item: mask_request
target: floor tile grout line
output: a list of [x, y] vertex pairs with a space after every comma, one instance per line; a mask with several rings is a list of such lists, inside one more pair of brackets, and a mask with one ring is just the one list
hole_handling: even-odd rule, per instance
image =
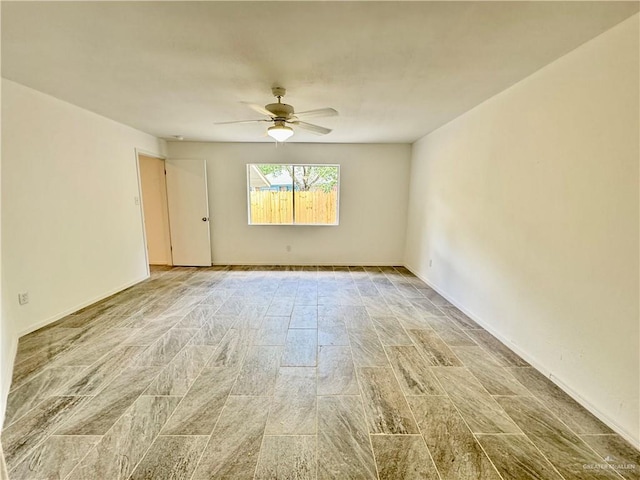
[[[555, 464], [545, 455], [527, 434], [523, 430], [523, 435], [526, 440], [530, 442], [530, 443], [534, 448], [549, 464], [558, 475], [561, 480], [566, 480], [564, 476], [560, 472], [557, 468]], [[476, 437], [476, 440], [484, 451], [484, 448], [477, 438], [476, 434], [473, 435]], [[490, 458], [489, 454], [485, 452], [486, 456]], [[519, 435], [521, 434], [516, 434]]]
[[9, 474], [15, 470], [23, 463], [27, 460], [34, 451], [48, 440], [53, 434], [50, 434], [42, 439], [35, 445], [27, 451], [13, 467], [9, 470], [7, 464], [7, 469]]
[[[47, 364], [50, 361], [54, 364], [46, 367], [39, 373], [31, 378], [31, 374], [27, 377], [28, 379], [14, 386], [12, 380], [12, 384], [10, 387], [9, 394], [25, 385], [38, 376], [43, 372], [48, 369], [56, 367], [55, 362], [59, 360], [60, 357], [64, 357], [64, 355], [71, 354], [79, 350], [83, 347], [90, 345], [100, 338], [104, 334], [108, 333], [110, 329], [109, 329], [92, 341], [85, 343], [81, 342], [68, 349], [57, 354], [51, 359], [46, 360]], [[92, 366], [106, 356], [110, 352], [107, 352], [92, 363], [85, 366], [87, 368]], [[14, 369], [29, 359], [35, 357], [37, 354], [27, 358], [19, 364], [14, 365]], [[64, 343], [64, 341], [60, 341], [50, 346], [53, 346]], [[66, 365], [59, 365], [60, 367], [64, 367]], [[89, 326], [86, 330], [89, 330]]]
[[[504, 409], [490, 393], [471, 371], [465, 366], [460, 367], [449, 367], [452, 368], [462, 368], [477, 382], [480, 387], [486, 394], [491, 400], [491, 401], [499, 407], [499, 411], [505, 414], [508, 419], [513, 423], [520, 433], [524, 434], [524, 431], [520, 427], [513, 419]], [[477, 433], [481, 434], [483, 433], [490, 434], [490, 432], [474, 432], [471, 429], [472, 433]], [[454, 402], [453, 398], [450, 397], [453, 404], [457, 407], [456, 403]]]
[[[577, 433], [572, 429], [559, 417], [542, 401], [535, 395], [531, 397], [539, 404], [555, 419], [570, 432], [574, 434], [582, 443], [585, 446], [604, 461], [604, 457], [597, 452]], [[535, 441], [524, 430], [522, 431], [525, 436], [547, 461], [549, 462], [562, 478], [564, 478], [555, 463], [550, 460], [540, 449]], [[621, 478], [624, 478], [616, 471], [615, 473]], [[507, 414], [511, 419], [511, 415]]]
[[[92, 447], [82, 459], [81, 461], [76, 464], [72, 470], [72, 471], [76, 469], [90, 452], [98, 447], [101, 443], [112, 430], [119, 420], [123, 418], [129, 411], [133, 409], [134, 404], [143, 396], [141, 392], [131, 403], [103, 434], [101, 439]], [[70, 417], [58, 428], [61, 428], [73, 418], [79, 412], [75, 412], [77, 413]], [[151, 382], [153, 382], [160, 372], [159, 370], [156, 375], [152, 376]], [[51, 437], [53, 435], [49, 435], [47, 439]], [[64, 436], [63, 434], [58, 436]], [[71, 475], [71, 472], [68, 474]]]
[[230, 395], [229, 393], [223, 405], [217, 418], [213, 428], [208, 436], [208, 439], [202, 451], [199, 456], [192, 473], [188, 480], [193, 479], [194, 476], [210, 443], [216, 428], [221, 417], [224, 411]]
[[[531, 397], [556, 420], [563, 426], [571, 433], [577, 437], [580, 441], [582, 445], [587, 447], [587, 449], [591, 451], [605, 463], [607, 463], [603, 456], [601, 455], [583, 439], [581, 435], [577, 433], [572, 429], [543, 402], [536, 396]], [[553, 466], [556, 471], [557, 469], [555, 463], [550, 461], [543, 453], [539, 448], [536, 442], [527, 433], [523, 431], [524, 434], [531, 442], [536, 448], [549, 462]], [[613, 470], [620, 478], [624, 478], [620, 473], [613, 469]]]
[[[473, 337], [470, 338], [491, 358], [498, 362], [504, 368], [530, 368], [530, 365], [523, 366], [510, 364], [508, 365], [502, 365], [506, 362], [492, 353], [488, 346], [481, 342], [476, 341]], [[465, 333], [468, 331], [487, 331], [482, 329], [464, 329]], [[508, 346], [502, 344], [506, 348], [508, 349]], [[506, 363], [511, 363], [507, 361]]]
[[[545, 409], [549, 411], [555, 419], [559, 421], [563, 426], [582, 441], [586, 445], [597, 454], [601, 456], [582, 439], [582, 435], [596, 435], [598, 434], [584, 433], [579, 433], [562, 419], [560, 416], [555, 413], [545, 400], [541, 394], [537, 393], [525, 386], [524, 387], [531, 393], [530, 397], [534, 399], [539, 403], [545, 407]], [[539, 371], [533, 367], [529, 366], [530, 367], [503, 367], [506, 368], [529, 368], [539, 373]], [[615, 433], [600, 434], [603, 435], [619, 435]], [[494, 397], [506, 396], [510, 395], [494, 395]], [[546, 381], [548, 379], [545, 377]], [[592, 414], [589, 415], [593, 416]]]
[[[184, 349], [195, 335], [194, 332], [180, 350], [174, 355], [163, 365], [131, 365], [133, 366], [144, 367], [148, 367], [157, 366], [162, 368], [158, 373], [158, 375], [175, 359], [178, 354], [184, 350]], [[134, 357], [138, 357], [151, 349], [154, 345], [159, 344], [162, 339], [172, 330], [181, 330], [180, 328], [176, 328], [176, 325], [182, 320], [180, 320], [168, 329], [157, 339], [138, 354]], [[197, 329], [190, 329], [193, 330], [199, 330]], [[184, 316], [188, 315], [188, 313]]]
[[[123, 368], [110, 379], [94, 392], [90, 393], [87, 395], [74, 395], [72, 394], [68, 396], [92, 396], [96, 397], [105, 390], [108, 386], [112, 384], [119, 375], [127, 368], [132, 367], [132, 365], [129, 365]], [[109, 351], [98, 360], [89, 366], [85, 367], [80, 373], [83, 373], [99, 363], [100, 361], [108, 355], [114, 353]], [[62, 388], [69, 386], [72, 382], [81, 377], [78, 375], [73, 377], [54, 392], [58, 393], [61, 392]], [[143, 351], [140, 351], [128, 359], [127, 363], [131, 362]], [[126, 345], [123, 349], [130, 346]]]
[[[62, 339], [62, 340], [46, 345], [42, 346], [42, 348], [37, 349], [34, 353], [24, 358], [18, 362], [15, 362], [14, 369], [30, 359], [41, 353], [48, 348], [54, 347], [60, 344], [64, 344], [67, 339]], [[85, 330], [85, 328], [84, 328], [76, 327], [80, 330]], [[50, 328], [54, 329], [59, 327], [54, 326]], [[20, 346], [18, 343], [18, 351], [19, 353]], [[82, 333], [81, 331], [76, 333], [78, 333], [78, 334]], [[78, 347], [78, 345], [75, 346], [74, 349]], [[65, 327], [61, 327], [59, 328], [63, 328]], [[72, 327], [68, 327], [66, 328], [70, 328]], [[88, 327], [86, 328], [86, 329], [90, 328]], [[65, 318], [67, 317], [62, 317]], [[17, 353], [16, 356], [17, 358]]]
[[581, 442], [585, 445], [591, 450], [595, 452], [600, 458], [605, 459], [600, 455], [593, 449], [582, 439], [581, 435], [589, 435], [587, 434], [580, 434], [572, 428], [559, 416], [554, 413], [550, 406], [548, 406], [546, 402], [537, 395], [533, 393], [532, 397], [550, 413], [552, 417], [559, 421], [566, 429], [580, 439]]
[[354, 372], [356, 376], [356, 380], [358, 384], [360, 392], [360, 405], [365, 425], [367, 438], [369, 441], [369, 446], [370, 448], [377, 479], [380, 480], [379, 472], [375, 455], [375, 452], [373, 448], [373, 443], [371, 438], [371, 434], [369, 430], [369, 426], [367, 420], [368, 416], [364, 404], [364, 396], [362, 393], [362, 386], [356, 372]]
[[345, 328], [347, 331], [347, 338], [349, 350], [352, 359], [353, 369], [353, 374], [355, 378], [356, 383], [358, 387], [360, 402], [359, 402], [364, 421], [364, 425], [363, 426], [366, 430], [367, 437], [369, 441], [369, 446], [371, 453], [373, 461], [376, 474], [376, 478], [379, 480], [379, 473], [369, 430], [367, 419], [367, 415], [366, 410], [364, 406], [364, 398], [362, 394], [362, 390], [358, 376], [357, 369], [358, 368], [355, 363], [355, 359], [353, 355], [353, 351], [351, 343], [351, 338], [346, 327], [346, 323], [343, 319], [343, 324], [345, 324]]
[[84, 460], [93, 450], [97, 448], [97, 445], [101, 442], [104, 437], [103, 435], [102, 438], [91, 447], [82, 458], [78, 461], [64, 478], [63, 480], [65, 480], [69, 479], [75, 470], [81, 465]]
[[[314, 454], [315, 454], [313, 462], [315, 467], [315, 480], [318, 480], [318, 453], [319, 419], [319, 410], [318, 391], [319, 383], [318, 379], [320, 356], [320, 350], [318, 322], [319, 318], [319, 307], [317, 303], [317, 294], [316, 296], [316, 304], [315, 308], [316, 312], [316, 359], [315, 376], [316, 380], [315, 415], [315, 443]], [[316, 293], [317, 291], [317, 281], [316, 283]]]
[[[373, 444], [371, 433], [368, 424], [367, 427], [368, 432], [367, 432], [372, 455], [377, 478], [380, 479], [380, 473]], [[362, 385], [357, 371], [357, 367], [354, 366], [356, 380], [358, 384], [360, 392], [361, 404], [363, 411], [365, 423], [368, 416], [364, 404], [365, 399], [363, 393]], [[364, 308], [365, 312], [367, 312], [367, 316], [372, 324], [373, 331], [374, 331], [387, 361], [388, 365], [391, 365], [385, 351], [384, 347], [381, 342], [379, 334], [374, 325], [365, 307]], [[361, 300], [362, 302], [362, 296], [360, 296]], [[349, 342], [351, 341], [349, 337]]]
[[[504, 479], [503, 475], [497, 467], [494, 461], [479, 441], [475, 432], [471, 431], [471, 434], [475, 442], [479, 447], [485, 456], [491, 464], [496, 472], [500, 478]], [[463, 420], [466, 424], [466, 419], [465, 421], [463, 417]], [[467, 428], [471, 428], [468, 426], [467, 424]], [[506, 479], [504, 480], [508, 480], [510, 479]]]
[[[73, 468], [69, 473], [67, 477], [71, 475], [74, 470], [79, 466], [86, 456], [102, 442], [107, 434], [111, 431], [116, 424], [129, 410], [133, 408], [133, 406], [143, 395], [144, 390], [140, 395], [137, 396], [135, 400], [133, 400], [131, 404], [128, 408], [123, 411], [122, 415], [116, 419], [109, 429], [101, 436], [101, 438], [87, 453]], [[49, 435], [41, 442], [30, 450], [32, 452], [40, 445], [45, 441], [53, 435]], [[159, 375], [162, 370], [159, 370], [157, 374], [153, 376], [150, 382], [153, 382]], [[71, 415], [60, 427], [61, 428], [75, 415]], [[121, 372], [113, 378], [112, 381], [113, 382], [122, 372]], [[96, 393], [102, 392], [108, 385], [105, 385], [103, 389]], [[132, 471], [132, 473], [135, 469], [136, 465]], [[134, 358], [138, 356], [135, 354]], [[145, 457], [141, 457], [141, 459]], [[108, 383], [111, 384], [111, 382]], [[155, 437], [154, 440], [155, 442]], [[146, 455], [146, 450], [145, 453]]]
[[[55, 394], [59, 389], [52, 393], [43, 397], [41, 400], [34, 404], [27, 410], [19, 416], [12, 419], [11, 423], [5, 424], [2, 426], [2, 430], [6, 429], [27, 415], [31, 413], [45, 401], [49, 398], [56, 396], [92, 396], [90, 395], [57, 395]], [[41, 372], [28, 382], [27, 382], [16, 389], [15, 391], [25, 387], [29, 383], [45, 373], [46, 371], [56, 367], [48, 367]], [[63, 385], [67, 385], [71, 380], [67, 380]], [[56, 368], [74, 368], [72, 367], [58, 367]], [[84, 370], [89, 367], [83, 367], [83, 371]], [[9, 403], [7, 400], [7, 404]]]
[[478, 440], [475, 434], [469, 425], [467, 421], [461, 413], [458, 407], [451, 397], [448, 391], [445, 389], [437, 375], [434, 375], [436, 381], [440, 386], [445, 395], [450, 403], [456, 411], [460, 419], [464, 424], [476, 443], [490, 463], [499, 477], [504, 480], [509, 480], [504, 478], [498, 469], [495, 465], [493, 461], [488, 455]]
[[[400, 382], [397, 374], [390, 359], [386, 347], [385, 349], [383, 345], [383, 349], [388, 362], [391, 367], [392, 374], [400, 387], [399, 391], [401, 394], [409, 412], [415, 424], [421, 438], [424, 446], [427, 452], [438, 477], [438, 479], [442, 480], [442, 475], [437, 466], [432, 453], [428, 447], [427, 443], [422, 434], [414, 413], [410, 406], [406, 395], [400, 385]], [[404, 330], [403, 324], [400, 324], [401, 328]], [[410, 340], [413, 341], [413, 339], [409, 336]]]
[[[198, 461], [196, 462], [190, 477], [184, 480], [192, 480], [198, 469], [206, 451], [210, 444], [219, 422], [226, 407], [230, 396], [231, 398], [231, 391], [234, 388], [232, 387], [223, 404], [217, 419], [211, 430], [211, 432], [208, 436], [209, 438], [198, 458]], [[239, 374], [239, 370], [237, 373]], [[237, 376], [236, 379], [237, 382]], [[235, 380], [234, 383], [235, 386]]]
[[[524, 384], [520, 382], [518, 378], [509, 371], [509, 368], [515, 368], [496, 364], [492, 368], [497, 368], [504, 371], [507, 376], [514, 381], [526, 391], [530, 394], [526, 396], [530, 396], [537, 397], [529, 388], [527, 388]], [[463, 365], [484, 388], [484, 383], [480, 379], [471, 369], [471, 365], [467, 365], [461, 361]], [[476, 344], [475, 346], [456, 346], [453, 348], [480, 348], [482, 352], [486, 354], [484, 350], [480, 345]], [[491, 394], [485, 386], [485, 390], [493, 397], [498, 396], [524, 396], [526, 395], [515, 394], [511, 395], [497, 394]], [[530, 368], [528, 367], [518, 367], [521, 368]]]
[[[42, 445], [61, 428], [65, 425], [74, 417], [79, 413], [79, 409], [69, 416], [62, 424], [58, 426], [54, 432], [44, 437], [34, 445], [23, 455], [15, 466], [11, 469], [9, 473], [16, 469], [20, 465], [35, 451]], [[92, 397], [92, 399], [96, 397], [95, 395], [54, 395], [46, 398], [59, 397]], [[92, 401], [91, 400], [87, 400], [86, 404]], [[65, 436], [63, 435], [56, 435], [59, 436]], [[131, 405], [136, 402], [134, 401]]]
[[[144, 453], [140, 455], [138, 462], [130, 469], [128, 476], [131, 477], [151, 449], [160, 435], [162, 429], [168, 420], [168, 418], [160, 428], [159, 428], [158, 432], [154, 437], [149, 443], [148, 447], [145, 449]], [[177, 404], [174, 408], [174, 412], [177, 407]]]
[[256, 478], [260, 464], [263, 453], [265, 438], [265, 432], [271, 412], [271, 408], [273, 405], [273, 397], [271, 397], [269, 408], [269, 412], [266, 419], [263, 431], [261, 438], [260, 447], [258, 451], [256, 463], [253, 474], [251, 478]]
[[[195, 384], [198, 379], [206, 368], [217, 368], [215, 367], [207, 367], [206, 364], [195, 379], [182, 397], [180, 401], [176, 406], [176, 407], [172, 412], [165, 423], [165, 425], [168, 424], [179, 408], [182, 403], [191, 391]], [[238, 367], [236, 373], [239, 374], [240, 367]], [[237, 379], [236, 377], [234, 384]], [[226, 405], [226, 399], [225, 402]], [[224, 409], [224, 404], [223, 407]]]
[[[148, 390], [159, 377], [173, 362], [179, 355], [189, 347], [207, 346], [209, 345], [190, 345], [188, 341], [183, 348], [166, 364], [160, 371], [157, 378], [146, 388], [142, 395], [151, 396], [179, 396], [183, 397], [186, 396], [186, 392], [182, 395], [170, 395], [172, 394], [163, 395], [145, 394]], [[216, 352], [219, 344], [214, 347], [214, 349], [212, 352], [203, 362], [203, 366], [199, 369], [197, 374], [187, 388], [188, 392], [195, 381], [200, 375], [206, 367], [209, 361], [212, 359]]]
[[196, 463], [191, 476], [187, 480], [192, 480], [195, 475], [197, 470], [212, 439], [217, 427], [220, 420], [221, 419], [226, 407], [232, 391], [236, 384], [241, 371], [248, 352], [246, 352], [240, 365], [236, 368], [236, 376], [227, 396], [214, 425], [213, 429], [212, 429], [207, 442], [200, 455]]
[[[212, 293], [207, 293], [207, 288], [213, 293], [218, 284], [228, 290], [233, 288], [237, 292], [237, 288], [240, 284], [236, 282], [253, 281], [252, 285], [259, 285], [258, 281], [262, 278], [267, 279], [267, 274], [262, 272], [258, 269], [247, 267], [246, 269], [237, 271], [242, 276], [233, 278], [234, 271], [230, 270], [224, 271], [224, 276], [220, 275], [216, 275], [217, 283], [212, 285], [210, 281], [206, 281], [204, 275], [198, 275], [205, 272], [187, 270], [179, 272], [180, 278], [180, 286], [172, 289], [170, 291], [180, 292], [180, 294], [176, 294], [176, 299], [172, 305], [177, 303], [180, 301], [181, 295], [185, 295], [189, 296], [190, 290], [187, 288], [198, 289], [199, 294], [192, 297], [199, 298], [199, 300], [185, 308], [186, 313], [180, 318], [182, 318], [199, 305], [202, 305], [204, 300]], [[399, 303], [403, 299], [413, 304], [413, 308], [417, 308], [413, 301], [415, 299], [422, 298], [432, 303], [430, 299], [424, 295], [422, 290], [419, 290], [415, 283], [410, 281], [403, 281], [405, 279], [410, 280], [410, 277], [396, 269], [393, 270], [399, 274], [397, 275], [393, 274], [386, 277], [389, 282], [389, 287], [392, 287], [396, 293], [390, 292], [393, 295], [398, 295], [397, 299]], [[366, 273], [369, 277], [372, 277], [371, 273], [367, 270], [361, 271], [357, 269], [347, 267], [346, 269], [333, 270], [333, 277], [328, 284], [337, 284], [339, 288], [355, 288], [354, 292], [358, 293], [361, 301], [360, 304], [364, 306], [369, 318], [371, 318], [371, 316], [366, 308], [363, 292], [369, 292], [372, 290], [364, 290], [361, 292], [357, 284], [364, 280], [360, 275]], [[571, 417], [562, 417], [554, 413], [544, 400], [544, 398], [533, 392], [530, 397], [528, 395], [527, 398], [533, 398], [536, 402], [544, 407], [550, 414], [554, 418], [566, 429], [580, 439], [580, 445], [585, 446], [585, 450], [593, 453], [596, 459], [602, 457], [596, 450], [587, 443], [583, 437], [585, 435], [594, 435], [603, 436], [607, 435], [615, 437], [616, 433], [598, 434], [579, 434], [567, 424], [563, 418], [571, 419]], [[299, 270], [295, 268], [281, 272], [284, 274], [293, 274], [293, 282], [298, 288], [302, 283], [310, 279], [304, 276], [305, 274]], [[452, 404], [458, 414], [462, 419], [467, 428], [472, 434], [475, 442], [479, 444], [478, 437], [482, 434], [478, 433], [472, 432], [466, 421], [462, 416], [458, 407], [451, 398], [450, 394], [446, 390], [442, 389], [446, 396]], [[210, 443], [216, 428], [218, 428], [220, 417], [227, 406], [230, 394], [230, 392], [226, 398], [220, 414], [216, 420], [216, 424], [215, 424], [203, 451], [204, 452]], [[159, 366], [162, 367], [154, 377], [154, 379], [167, 369], [175, 359], [187, 347], [188, 341], [180, 351], [175, 354], [165, 365]], [[496, 402], [496, 397], [500, 397], [504, 395], [490, 395], [485, 386], [469, 368], [461, 362], [466, 371], [470, 372], [472, 376], [481, 386], [492, 399]], [[519, 425], [515, 424], [522, 433], [523, 437], [527, 439], [542, 456], [544, 458], [548, 461], [546, 457], [539, 449], [538, 445], [532, 441], [528, 434], [521, 429]], [[487, 349], [487, 347], [480, 343], [476, 344], [488, 358], [496, 358]], [[95, 338], [101, 338], [111, 333], [114, 329], [118, 328], [118, 324], [114, 324]], [[318, 405], [316, 401], [316, 436], [316, 463], [317, 465], [318, 427]], [[318, 355], [320, 347], [317, 341], [316, 350], [316, 398], [317, 396], [318, 364]], [[246, 358], [247, 351], [244, 351], [240, 367], [236, 371], [236, 376], [234, 380], [234, 387], [237, 382], [239, 373]], [[95, 395], [79, 395], [82, 396], [95, 396], [101, 392], [116, 379], [118, 375], [101, 387], [99, 391], [95, 392], [91, 392]], [[220, 341], [214, 346], [215, 350], [204, 363], [205, 366], [200, 371], [196, 377], [196, 380], [212, 357], [220, 346]], [[121, 305], [125, 305], [124, 310], [128, 310], [131, 308], [126, 306], [128, 302], [133, 302], [134, 296], [130, 296], [127, 300], [117, 304], [119, 309]], [[148, 295], [153, 294], [150, 285], [147, 288], [138, 290], [138, 294], [144, 294]], [[159, 432], [153, 440], [141, 458], [141, 462], [147, 454], [148, 451], [160, 435]], [[522, 435], [519, 433], [489, 433], [485, 435], [502, 435], [507, 438], [510, 435]], [[166, 285], [170, 285], [170, 282], [174, 280], [168, 276], [170, 271], [163, 271], [162, 275], [166, 276]], [[87, 453], [74, 467], [72, 471], [76, 469], [84, 459], [95, 447], [94, 445]], [[320, 278], [319, 272], [316, 268], [314, 280], [311, 280], [317, 285]], [[35, 448], [41, 445], [45, 441], [54, 436], [64, 436], [60, 435], [50, 434], [41, 441]], [[481, 445], [480, 446], [481, 450], [486, 456], [494, 467], [493, 460]], [[137, 396], [132, 405], [144, 396], [150, 396], [144, 392], [148, 391], [145, 389], [141, 394]], [[374, 323], [373, 328], [379, 341], [380, 339], [380, 331]], [[414, 296], [412, 295], [411, 288], [415, 288], [423, 297]], [[369, 441], [371, 445], [371, 450], [375, 457], [372, 446], [372, 437], [378, 434], [369, 433]], [[350, 339], [349, 337], [349, 349], [353, 364], [353, 351]], [[441, 334], [437, 331], [435, 331], [436, 336], [447, 345], [451, 348], [443, 339]], [[99, 444], [107, 433], [111, 431], [113, 425], [103, 436], [97, 435], [101, 438], [95, 445]], [[262, 450], [262, 446], [264, 443], [266, 434], [264, 432], [261, 441], [260, 453]], [[454, 322], [446, 312], [444, 317], [448, 322]], [[382, 347], [389, 364], [389, 355], [386, 348]], [[379, 290], [378, 283], [373, 283], [373, 287], [375, 288], [380, 292], [389, 290]], [[404, 398], [405, 402], [407, 402], [409, 395], [403, 391], [402, 394]], [[284, 275], [277, 278], [278, 283], [282, 283], [282, 279], [288, 278]], [[398, 374], [392, 367], [392, 373], [398, 382]], [[177, 322], [162, 334], [165, 335], [168, 331], [177, 326], [178, 322]], [[362, 393], [360, 394], [361, 400], [360, 404], [363, 410], [366, 410], [364, 408]], [[202, 454], [201, 454], [194, 469], [195, 470], [202, 460]], [[461, 331], [466, 334], [469, 330], [479, 330], [477, 329], [461, 329]], [[140, 310], [137, 311], [130, 314], [130, 318], [136, 316]], [[36, 378], [48, 369], [46, 368], [32, 378]], [[503, 370], [507, 370], [510, 366], [500, 365]], [[131, 410], [131, 406], [128, 407], [123, 414], [124, 415]], [[406, 334], [406, 329], [405, 325], [401, 323], [401, 327]], [[410, 409], [411, 415], [415, 421], [415, 413]], [[180, 397], [180, 395], [165, 395], [168, 397]], [[384, 294], [380, 293], [379, 297], [384, 301]], [[616, 478], [622, 478], [620, 474], [616, 471]], [[65, 387], [61, 386], [54, 392], [58, 392]], [[555, 463], [549, 462], [555, 470], [556, 468]], [[433, 305], [442, 312], [441, 306]], [[103, 356], [90, 365], [95, 365]], [[316, 339], [318, 339], [318, 330], [316, 326]], [[363, 411], [365, 420], [367, 416], [366, 411]], [[92, 366], [83, 366], [84, 370], [89, 368]], [[225, 277], [228, 281], [226, 283], [222, 283]], [[358, 382], [359, 391], [361, 389], [360, 381]], [[138, 467], [139, 463], [134, 466], [134, 471]], [[415, 347], [415, 342], [411, 339], [413, 347]], [[436, 382], [440, 385], [440, 380], [436, 378]], [[510, 415], [506, 414], [509, 419], [513, 420]], [[86, 343], [91, 345], [95, 340]], [[114, 423], [114, 425], [120, 420], [121, 416]], [[318, 475], [318, 470], [316, 467], [316, 478]], [[23, 458], [18, 465], [22, 464], [24, 460]], [[349, 272], [349, 278], [344, 277]], [[528, 391], [529, 389], [523, 385], [524, 389]], [[152, 344], [152, 345], [159, 340], [157, 338]], [[320, 305], [316, 304], [316, 309], [318, 309]], [[157, 300], [154, 300], [146, 303], [152, 303]], [[274, 296], [272, 296], [270, 301], [273, 301]], [[241, 302], [243, 297], [238, 297]], [[350, 299], [346, 298], [345, 299], [348, 303]], [[35, 409], [41, 402], [34, 406]], [[27, 415], [33, 408], [26, 412]], [[391, 296], [392, 300], [395, 300], [395, 297]], [[358, 369], [354, 363], [354, 369]], [[151, 396], [162, 397], [158, 395], [153, 395]], [[294, 301], [294, 307], [295, 305], [295, 297], [293, 297]], [[66, 355], [69, 353], [67, 352], [61, 355]], [[53, 396], [57, 396], [55, 395], [50, 395], [46, 398]], [[76, 435], [70, 435], [66, 437], [71, 437]], [[424, 442], [424, 435], [421, 434]], [[533, 368], [531, 367], [523, 367], [521, 368]], [[27, 381], [21, 385], [26, 385]], [[68, 418], [64, 423], [68, 423]], [[78, 437], [82, 437], [84, 435], [78, 435]], [[431, 452], [427, 449], [430, 455], [431, 457]], [[378, 472], [376, 462], [376, 472]], [[440, 472], [436, 469], [436, 470], [440, 476]], [[274, 292], [269, 295], [275, 295]], [[119, 317], [121, 316], [114, 316], [113, 318]], [[75, 351], [73, 348], [69, 351]], [[149, 348], [150, 344], [145, 347]], [[260, 464], [257, 462], [256, 467]], [[291, 314], [289, 318], [291, 322]], [[511, 366], [515, 368], [519, 366]], [[78, 395], [70, 395], [74, 397]], [[417, 431], [420, 431], [419, 426]], [[387, 434], [379, 434], [382, 435], [389, 435]], [[520, 394], [515, 397], [521, 396]], [[182, 290], [183, 288], [188, 290]], [[512, 374], [512, 376], [518, 381]], [[17, 388], [23, 388], [21, 386]], [[330, 302], [325, 303], [330, 304]], [[457, 356], [458, 355], [453, 352]]]

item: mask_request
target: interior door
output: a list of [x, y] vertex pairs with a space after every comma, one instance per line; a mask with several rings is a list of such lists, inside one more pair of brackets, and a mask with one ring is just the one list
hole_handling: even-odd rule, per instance
[[211, 266], [210, 224], [209, 219], [206, 166], [205, 160], [190, 160], [168, 159], [166, 165], [167, 200], [168, 205], [173, 265], [188, 266]]

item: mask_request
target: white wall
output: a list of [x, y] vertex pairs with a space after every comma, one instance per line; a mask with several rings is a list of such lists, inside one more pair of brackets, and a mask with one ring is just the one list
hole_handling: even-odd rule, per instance
[[[145, 278], [146, 269], [140, 206], [133, 201], [138, 194], [135, 147], [160, 155], [163, 145], [156, 138], [5, 79], [2, 83], [2, 297], [2, 355], [0, 359], [1, 393], [0, 416], [4, 415], [6, 395], [9, 387], [16, 342], [19, 336]], [[23, 291], [29, 291], [30, 304], [18, 306], [17, 294]]]
[[171, 263], [170, 238], [166, 185], [165, 180], [165, 165], [164, 160], [139, 154], [139, 166], [142, 194], [145, 230], [149, 265], [167, 265]]
[[638, 412], [639, 392], [639, 179], [638, 14], [417, 142], [413, 147], [406, 255], [406, 265], [553, 379], [636, 444], [640, 441]]
[[[8, 326], [8, 322], [4, 313], [4, 306], [2, 302], [1, 293], [0, 296], [0, 379], [4, 377], [7, 372], [4, 368], [5, 364], [8, 364], [11, 353], [11, 336]], [[0, 381], [0, 422], [4, 422], [4, 413], [6, 409], [6, 393], [3, 386]], [[8, 474], [4, 454], [1, 443], [0, 444], [0, 479], [8, 478]], [[1, 220], [0, 223], [0, 272], [2, 271], [1, 250]], [[2, 120], [0, 115], [0, 148], [2, 144]], [[2, 208], [1, 193], [1, 173], [0, 176], [0, 213]], [[2, 293], [2, 277], [0, 273], [0, 291]], [[0, 110], [2, 105], [1, 98], [1, 88], [0, 91]], [[0, 63], [0, 78], [1, 76], [1, 61]], [[0, 152], [0, 163], [1, 165], [1, 154]], [[2, 170], [0, 165], [0, 172]]]
[[[213, 262], [217, 264], [311, 264], [394, 265], [401, 264], [403, 259], [406, 221], [407, 193], [410, 158], [410, 145], [317, 144], [289, 143], [277, 147], [272, 143], [255, 144], [170, 142], [167, 147], [171, 159], [198, 158], [207, 160]], [[341, 165], [340, 208], [340, 226], [248, 226], [247, 221], [247, 190], [246, 163], [332, 163]], [[291, 245], [291, 252], [286, 251], [286, 245]]]

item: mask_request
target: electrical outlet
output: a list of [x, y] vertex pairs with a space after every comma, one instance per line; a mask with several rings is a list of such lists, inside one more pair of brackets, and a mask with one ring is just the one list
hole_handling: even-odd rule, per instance
[[18, 293], [18, 300], [20, 305], [24, 305], [29, 303], [29, 293], [27, 292], [22, 292]]
[[291, 252], [291, 247], [290, 245], [286, 245], [286, 252]]
[[140, 200], [138, 196], [134, 196], [134, 201], [135, 205], [140, 205]]
[[432, 259], [430, 259], [429, 262], [429, 267], [432, 267]]

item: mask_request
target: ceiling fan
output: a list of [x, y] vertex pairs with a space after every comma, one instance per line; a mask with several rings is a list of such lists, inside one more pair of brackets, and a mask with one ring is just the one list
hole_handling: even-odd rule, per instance
[[300, 120], [300, 117], [305, 118], [325, 116], [337, 116], [338, 112], [332, 108], [324, 108], [295, 113], [293, 106], [281, 102], [282, 97], [286, 94], [286, 89], [281, 87], [273, 87], [272, 92], [279, 102], [268, 104], [263, 107], [253, 104], [248, 104], [249, 107], [256, 111], [269, 117], [269, 119], [246, 120], [226, 122], [218, 122], [216, 125], [267, 122], [271, 122], [274, 124], [267, 129], [267, 134], [278, 142], [283, 142], [289, 138], [294, 134], [294, 130], [288, 125], [295, 125], [316, 134], [323, 135], [330, 133], [332, 130], [327, 128]]

